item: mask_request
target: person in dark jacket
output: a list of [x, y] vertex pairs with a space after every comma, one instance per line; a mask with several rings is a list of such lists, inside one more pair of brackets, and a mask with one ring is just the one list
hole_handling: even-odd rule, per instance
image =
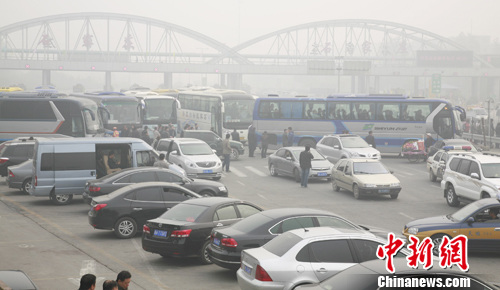
[[287, 147], [288, 145], [288, 131], [285, 127], [284, 132], [282, 136], [282, 140], [283, 146], [281, 147]]
[[129, 136], [129, 137], [136, 138], [140, 138], [141, 136], [138, 130], [138, 128], [136, 128], [133, 124], [130, 129]]
[[261, 158], [266, 158], [267, 156], [267, 152], [269, 141], [269, 136], [267, 132], [268, 131], [264, 131], [262, 135], [261, 144]]
[[426, 135], [427, 137], [424, 142], [425, 151], [428, 153], [429, 152], [429, 148], [436, 142], [435, 140], [430, 133], [427, 133]]
[[141, 139], [147, 143], [147, 144], [151, 145], [152, 141], [152, 140], [149, 136], [147, 128], [146, 128], [141, 132], [141, 136], [140, 139]]
[[248, 137], [247, 137], [249, 149], [249, 157], [254, 157], [254, 152], [257, 146], [257, 138], [255, 130], [255, 128], [252, 123], [249, 128], [248, 131]]
[[366, 136], [365, 140], [368, 144], [372, 145], [372, 148], [376, 148], [375, 137], [374, 139], [373, 132], [371, 131], [369, 131], [369, 135], [367, 136]]
[[235, 128], [231, 134], [232, 140], [240, 142], [240, 136], [236, 129]]
[[314, 158], [314, 157], [310, 151], [310, 146], [306, 144], [305, 149], [305, 150], [300, 153], [299, 158], [299, 162], [301, 169], [301, 187], [303, 187], [307, 188], [309, 174], [311, 167], [312, 167], [311, 162]]
[[294, 133], [292, 127], [288, 127], [288, 131], [287, 146], [293, 146], [294, 142]]

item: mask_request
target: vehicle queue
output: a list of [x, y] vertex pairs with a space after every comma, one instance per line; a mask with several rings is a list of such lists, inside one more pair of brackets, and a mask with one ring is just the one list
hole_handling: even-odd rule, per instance
[[[268, 247], [267, 251], [278, 248], [291, 249], [298, 241], [266, 246], [266, 242], [291, 230], [307, 232], [308, 227], [319, 227], [318, 235], [338, 235], [352, 239], [371, 237], [367, 228], [361, 227], [330, 212], [318, 214], [314, 209], [283, 209], [263, 211], [262, 207], [242, 201], [220, 204], [202, 196], [220, 195], [227, 196], [228, 190], [221, 194], [196, 192], [187, 185], [198, 182], [185, 175], [191, 167], [204, 167], [188, 157], [196, 153], [191, 147], [182, 148], [181, 144], [176, 148], [167, 148], [166, 154], [174, 156], [187, 155], [187, 160], [181, 164], [171, 163], [181, 168], [180, 172], [169, 172], [178, 179], [152, 174], [157, 169], [143, 170], [150, 176], [123, 176], [124, 187], [92, 200], [88, 220], [94, 228], [114, 229], [120, 239], [132, 237], [142, 229], [142, 241], [144, 250], [158, 253], [165, 257], [179, 257], [197, 255], [203, 264], [213, 263], [224, 266], [224, 255], [232, 257], [227, 267], [238, 271], [238, 280], [242, 288], [265, 288], [272, 286], [270, 282], [285, 283], [290, 290], [299, 285], [324, 281], [345, 267], [377, 258], [373, 251], [362, 258], [361, 252], [370, 247], [350, 245], [352, 258], [333, 256], [324, 260], [315, 255], [316, 262], [331, 266], [343, 259], [343, 263], [350, 262], [315, 279], [294, 280], [288, 276], [267, 272], [255, 257], [258, 253], [248, 248]], [[342, 188], [352, 191], [356, 199], [369, 195], [389, 194], [393, 199], [397, 197], [402, 188], [398, 180], [389, 180], [390, 171], [380, 162], [380, 153], [362, 157], [367, 147], [360, 135], [342, 134], [339, 138], [354, 139], [362, 145], [352, 145], [349, 141], [330, 146], [334, 157], [349, 147], [349, 155], [338, 158], [336, 162], [321, 166], [315, 170], [316, 177], [331, 180], [332, 191]], [[475, 250], [498, 250], [498, 239], [490, 237], [488, 247], [481, 244], [482, 238], [489, 235], [486, 231], [499, 227], [494, 222], [482, 224], [489, 216], [488, 221], [499, 219], [488, 214], [498, 208], [498, 199], [488, 190], [488, 196], [482, 195], [477, 198], [482, 200], [473, 203], [451, 216], [450, 220], [461, 223], [461, 233], [467, 234], [467, 226], [483, 230], [484, 234], [478, 238], [470, 235], [468, 239], [473, 239]], [[498, 156], [487, 156], [491, 159], [472, 170], [472, 160], [466, 165], [459, 164], [451, 166], [452, 156], [444, 162], [438, 161], [444, 182], [447, 171], [456, 171], [469, 177], [472, 183], [489, 178], [497, 178]], [[86, 154], [94, 152], [94, 160], [98, 149], [108, 156], [111, 149], [122, 149], [119, 162], [151, 166], [157, 155], [148, 151], [149, 146], [140, 150], [148, 152], [147, 156], [124, 147], [105, 142], [91, 150], [86, 150]], [[286, 172], [273, 161], [281, 157], [283, 162], [296, 163], [298, 151], [297, 147], [284, 147], [267, 157], [270, 176]], [[437, 247], [444, 236], [454, 238], [456, 231], [450, 232], [450, 227], [446, 226], [446, 232], [440, 233], [434, 221], [429, 221], [433, 226], [430, 236]], [[407, 237], [411, 234], [421, 238], [425, 237], [425, 228], [416, 222], [405, 225], [403, 234]], [[37, 168], [40, 172], [54, 170], [59, 166], [54, 155], [49, 159], [43, 159], [41, 149], [36, 149], [39, 156], [35, 164], [51, 161], [48, 166]], [[120, 215], [117, 210], [106, 212], [113, 207], [113, 199], [118, 205], [124, 201], [137, 218], [130, 214]], [[443, 187], [446, 200], [450, 205], [457, 206], [448, 184]], [[205, 228], [212, 229], [211, 233], [195, 234], [196, 223], [208, 222]], [[87, 182], [85, 192], [99, 192], [101, 187]], [[99, 212], [104, 213], [103, 218], [107, 226], [98, 226], [95, 219]], [[294, 263], [312, 265], [311, 257], [302, 260], [296, 255]], [[54, 193], [54, 199], [61, 205], [68, 201]], [[364, 181], [360, 175], [368, 176], [384, 184], [380, 185], [373, 181]], [[333, 247], [326, 244], [316, 250], [322, 253]], [[342, 229], [333, 233], [320, 227], [334, 227]], [[328, 157], [315, 150], [316, 157], [326, 161]], [[258, 284], [254, 285], [243, 278], [250, 275]], [[97, 175], [97, 169], [90, 164], [90, 175]], [[201, 214], [206, 207], [213, 207], [208, 215]], [[209, 155], [213, 153], [201, 150], [198, 155]], [[113, 177], [121, 172], [109, 175], [105, 172], [103, 178]], [[181, 251], [174, 250], [178, 245], [185, 245]], [[52, 142], [66, 144], [72, 142], [65, 140]], [[162, 219], [169, 220], [173, 224], [169, 226]], [[235, 232], [245, 237], [236, 239]], [[304, 243], [314, 248], [313, 241]], [[153, 204], [154, 208], [147, 208], [147, 202]], [[216, 186], [219, 190], [226, 187], [221, 184]], [[6, 179], [10, 186], [10, 171]], [[37, 186], [37, 178], [30, 190]], [[175, 210], [182, 205], [186, 210]], [[65, 165], [64, 170], [73, 170]], [[289, 210], [292, 214], [282, 215]], [[290, 173], [297, 180], [297, 174]], [[292, 168], [300, 170], [300, 165]], [[302, 240], [307, 237], [298, 235]], [[260, 230], [255, 226], [264, 226]], [[362, 163], [358, 168], [355, 163]], [[497, 185], [495, 193], [500, 189]], [[241, 263], [243, 255], [245, 263]], [[175, 138], [177, 142], [183, 139]], [[166, 159], [172, 162], [176, 159]], [[378, 245], [384, 245], [381, 240]]]

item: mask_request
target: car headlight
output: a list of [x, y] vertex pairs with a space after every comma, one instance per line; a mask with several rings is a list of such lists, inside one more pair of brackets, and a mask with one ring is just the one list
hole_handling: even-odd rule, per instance
[[392, 183], [391, 182], [390, 187], [400, 187], [401, 186], [400, 183]]
[[228, 191], [226, 190], [228, 189], [224, 186], [220, 186], [222, 187], [218, 187], [219, 191], [224, 192]]
[[188, 162], [187, 165], [189, 167], [195, 168], [196, 166], [196, 164], [192, 162]]
[[418, 234], [418, 228], [415, 227], [411, 227], [408, 229], [408, 233], [414, 235]]
[[374, 184], [365, 184], [365, 187], [371, 187], [369, 188], [376, 187], [376, 185]]

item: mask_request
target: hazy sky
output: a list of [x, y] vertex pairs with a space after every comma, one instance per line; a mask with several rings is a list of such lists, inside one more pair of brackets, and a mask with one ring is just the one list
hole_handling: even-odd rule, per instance
[[274, 31], [301, 24], [318, 21], [338, 19], [370, 19], [391, 21], [417, 27], [447, 37], [453, 37], [461, 33], [492, 36], [492, 40], [500, 39], [500, 21], [498, 17], [500, 10], [500, 0], [421, 0], [417, 1], [397, 0], [220, 0], [104, 0], [1, 0], [3, 13], [0, 19], [0, 27], [29, 19], [59, 14], [81, 12], [107, 12], [137, 15], [161, 20], [182, 26], [204, 34], [230, 46], [237, 44]]

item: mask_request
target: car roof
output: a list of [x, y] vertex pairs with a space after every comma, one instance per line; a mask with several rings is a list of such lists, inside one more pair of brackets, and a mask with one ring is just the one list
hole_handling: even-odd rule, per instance
[[192, 199], [184, 201], [183, 203], [186, 203], [195, 205], [199, 205], [210, 206], [220, 204], [235, 202], [243, 202], [242, 200], [226, 197], [203, 197], [205, 198], [196, 199]]
[[354, 158], [340, 159], [342, 160], [346, 160], [355, 162], [360, 163], [383, 163], [378, 160], [365, 158], [360, 157], [362, 158], [357, 157], [359, 158]]
[[360, 137], [359, 135], [353, 134], [329, 134], [331, 135], [327, 135], [323, 137], [337, 137], [341, 138], [350, 137]]
[[162, 138], [164, 139], [160, 139], [160, 141], [165, 140], [173, 141], [177, 143], [207, 143], [199, 139], [193, 138]]
[[328, 215], [339, 216], [335, 214], [334, 213], [322, 210], [307, 208], [278, 208], [276, 209], [271, 209], [263, 211], [259, 214], [261, 214], [274, 219], [279, 218], [295, 216], [299, 216], [304, 215], [302, 216], [313, 215]]
[[480, 153], [476, 152], [472, 154], [465, 154], [461, 155], [456, 153], [453, 157], [455, 158], [460, 157], [468, 159], [473, 159], [478, 161], [483, 164], [490, 163], [500, 163], [500, 155], [489, 153]]
[[321, 227], [310, 227], [312, 228], [297, 229], [289, 231], [289, 232], [294, 234], [298, 236], [303, 239], [307, 239], [324, 237], [333, 236], [344, 236], [348, 235], [350, 237], [369, 237], [371, 238], [376, 236], [369, 232], [360, 229], [348, 228]]
[[126, 186], [121, 189], [136, 189], [145, 187], [156, 186], [165, 186], [190, 191], [190, 190], [186, 188], [176, 184], [175, 183], [167, 182], [153, 181], [155, 182], [142, 182], [129, 185]]

